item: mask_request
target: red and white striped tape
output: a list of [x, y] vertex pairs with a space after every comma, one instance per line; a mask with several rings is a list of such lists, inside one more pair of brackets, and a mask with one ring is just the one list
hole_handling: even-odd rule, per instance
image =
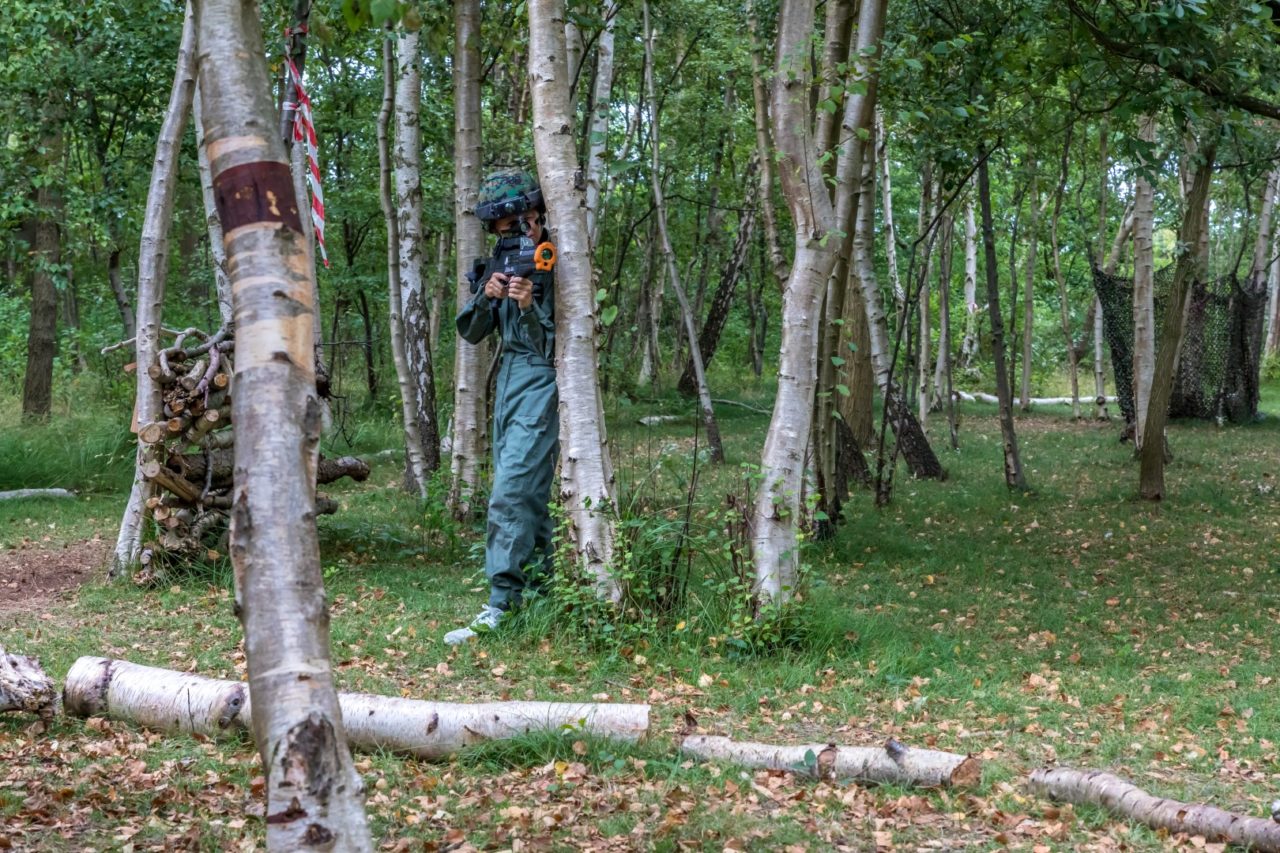
[[316, 242], [325, 267], [330, 268], [324, 238], [324, 202], [318, 158], [318, 143], [312, 118], [311, 101], [304, 88], [300, 73], [291, 58], [285, 57], [286, 88], [296, 96], [296, 103], [286, 104], [286, 108], [294, 109], [294, 140], [305, 144], [309, 184], [312, 196], [312, 217]]

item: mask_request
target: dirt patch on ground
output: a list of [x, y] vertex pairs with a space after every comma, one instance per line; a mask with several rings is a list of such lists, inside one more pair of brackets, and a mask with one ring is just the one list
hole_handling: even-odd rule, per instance
[[0, 550], [0, 616], [29, 611], [43, 606], [52, 600], [65, 597], [103, 569], [111, 543], [96, 536], [94, 539], [60, 545], [45, 543], [29, 543], [14, 548]]

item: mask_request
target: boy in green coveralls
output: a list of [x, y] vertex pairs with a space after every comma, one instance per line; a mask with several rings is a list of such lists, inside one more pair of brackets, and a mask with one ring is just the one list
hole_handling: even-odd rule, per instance
[[503, 272], [514, 250], [540, 245], [545, 235], [545, 206], [537, 181], [525, 171], [506, 170], [488, 176], [481, 187], [476, 214], [499, 239], [491, 256], [478, 263], [472, 277], [472, 297], [456, 318], [458, 334], [474, 345], [496, 330], [501, 338], [501, 360], [497, 376], [492, 433], [494, 478], [488, 507], [485, 568], [490, 585], [489, 601], [469, 625], [446, 633], [445, 642], [452, 645], [467, 641], [481, 631], [495, 629], [506, 613], [518, 605], [529, 582], [550, 569], [552, 525], [548, 506], [559, 441], [558, 397], [555, 372], [554, 284], [552, 271]]

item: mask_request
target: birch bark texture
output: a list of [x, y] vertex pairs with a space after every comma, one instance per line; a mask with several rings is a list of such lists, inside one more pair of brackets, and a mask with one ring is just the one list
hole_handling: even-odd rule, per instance
[[[158, 352], [168, 260], [169, 232], [181, 141], [191, 107], [195, 83], [194, 54], [197, 36], [193, 9], [188, 3], [170, 96], [157, 142], [140, 243], [135, 353], [137, 365], [150, 365]], [[138, 562], [145, 522], [146, 502], [154, 493], [154, 488], [142, 473], [145, 463], [153, 461], [154, 447], [139, 440], [133, 484], [127, 501], [109, 571], [111, 577], [127, 576]], [[158, 382], [150, 377], [146, 368], [135, 371], [137, 383], [134, 416], [138, 429], [163, 417], [162, 389]]]
[[411, 374], [406, 353], [403, 316], [399, 222], [396, 202], [393, 197], [392, 158], [390, 135], [396, 96], [396, 70], [395, 45], [388, 26], [382, 43], [384, 88], [382, 106], [377, 121], [377, 134], [380, 169], [380, 197], [387, 233], [387, 253], [389, 321], [392, 355], [400, 391], [404, 441], [406, 453], [405, 485], [408, 491], [416, 493], [422, 501], [426, 499], [427, 470], [422, 449], [421, 425], [418, 419], [419, 406], [414, 378]]
[[761, 478], [753, 510], [752, 545], [756, 576], [756, 590], [761, 606], [784, 604], [794, 593], [799, 563], [799, 538], [806, 450], [810, 435], [816, 379], [815, 367], [822, 295], [839, 250], [832, 235], [837, 226], [835, 213], [809, 132], [808, 95], [813, 79], [807, 55], [815, 17], [814, 0], [784, 0], [779, 11], [775, 78], [770, 109], [782, 187], [792, 216], [795, 239], [795, 257], [783, 291], [782, 324], [777, 396], [761, 459]]
[[395, 126], [392, 156], [399, 249], [398, 254], [402, 317], [403, 346], [410, 380], [414, 387], [415, 418], [424, 470], [428, 476], [440, 467], [440, 436], [435, 410], [436, 398], [426, 287], [423, 274], [425, 263], [424, 248], [427, 242], [422, 223], [421, 133], [420, 128], [421, 89], [419, 32], [406, 30], [398, 33], [396, 48]]
[[236, 391], [232, 408], [236, 427], [234, 493], [231, 520], [232, 556], [244, 630], [251, 695], [260, 711], [254, 718], [254, 732], [267, 783], [266, 836], [269, 851], [321, 846], [362, 852], [372, 848], [363, 808], [363, 786], [349, 755], [329, 662], [328, 611], [321, 574], [315, 516], [315, 455], [323, 409], [316, 395], [313, 338], [314, 286], [287, 156], [276, 126], [257, 3], [250, 0], [208, 0], [197, 4], [200, 81], [208, 153], [224, 236], [238, 337]]
[[608, 129], [615, 53], [614, 48], [618, 0], [604, 0], [602, 12], [605, 24], [598, 38], [591, 116], [588, 127], [588, 150], [586, 174], [586, 212], [588, 233], [593, 248], [597, 244], [601, 211], [600, 206], [606, 179], [605, 151], [607, 147]]
[[589, 237], [586, 226], [584, 194], [575, 181], [577, 163], [564, 40], [565, 10], [564, 0], [531, 0], [528, 5], [530, 38], [529, 75], [533, 108], [534, 138], [540, 184], [547, 206], [557, 248], [556, 297], [556, 347], [561, 429], [560, 501], [569, 525], [568, 542], [574, 560], [602, 598], [615, 603], [621, 602], [622, 589], [614, 573], [616, 487], [607, 442], [597, 366], [597, 320]]
[[[484, 230], [475, 213], [481, 177], [480, 17], [479, 0], [454, 0], [455, 41], [453, 63], [454, 105], [454, 210], [456, 245], [456, 268], [457, 306], [463, 306], [471, 297], [468, 275], [473, 261], [484, 254]], [[454, 412], [451, 433], [451, 484], [448, 501], [454, 518], [463, 522], [484, 509], [474, 500], [481, 491], [487, 445], [487, 413], [485, 371], [490, 358], [490, 345], [487, 339], [477, 346], [459, 339], [455, 348], [454, 373]]]
[[973, 201], [970, 195], [965, 204], [964, 247], [965, 265], [963, 290], [964, 294], [965, 328], [960, 351], [960, 368], [967, 372], [977, 370], [974, 363], [979, 353], [978, 321], [980, 316], [977, 301], [977, 251], [976, 224]]

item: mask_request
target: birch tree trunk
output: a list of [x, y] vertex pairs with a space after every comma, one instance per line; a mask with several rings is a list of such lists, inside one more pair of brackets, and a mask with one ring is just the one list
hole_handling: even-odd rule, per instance
[[985, 264], [986, 268], [988, 308], [991, 322], [993, 355], [1002, 437], [1005, 479], [1007, 488], [1026, 491], [1027, 484], [1021, 464], [1012, 412], [1012, 397], [1005, 365], [1004, 332], [999, 303], [999, 283], [987, 161], [984, 156], [978, 168], [978, 189], [981, 208]]
[[783, 255], [773, 203], [773, 164], [776, 162], [770, 130], [770, 100], [769, 85], [765, 82], [763, 52], [754, 4], [747, 4], [747, 22], [751, 40], [751, 53], [756, 151], [760, 164], [760, 191], [759, 202], [771, 272], [780, 290], [789, 276], [787, 261]]
[[[456, 305], [462, 307], [471, 297], [467, 275], [471, 270], [473, 261], [484, 254], [484, 231], [475, 211], [481, 178], [480, 13], [479, 0], [454, 0], [455, 44], [453, 61], [454, 107], [454, 203], [456, 246]], [[452, 430], [451, 483], [449, 502], [453, 515], [459, 521], [468, 520], [484, 508], [476, 502], [476, 496], [481, 493], [484, 462], [487, 450], [487, 415], [485, 371], [491, 358], [490, 345], [487, 339], [477, 346], [458, 339], [455, 348], [454, 375], [454, 410]]]
[[434, 372], [423, 270], [425, 262], [423, 250], [427, 242], [422, 225], [421, 135], [420, 130], [421, 82], [419, 67], [419, 32], [404, 30], [398, 34], [395, 98], [395, 141], [393, 154], [396, 214], [399, 245], [398, 250], [403, 343], [410, 380], [414, 387], [415, 415], [424, 470], [428, 476], [440, 468], [440, 436], [435, 410], [436, 400]]
[[[841, 123], [837, 120], [845, 95], [845, 82], [842, 78], [841, 66], [848, 63], [854, 16], [854, 4], [848, 0], [826, 0], [825, 18], [823, 28], [823, 47], [817, 94], [818, 108], [814, 110], [815, 116], [814, 137], [817, 150], [821, 154], [830, 154], [838, 143], [837, 133]], [[834, 175], [837, 160], [833, 155], [827, 159], [825, 170], [830, 177]], [[833, 105], [829, 110], [825, 105], [828, 101]]]
[[962, 370], [970, 372], [975, 370], [975, 361], [979, 353], [978, 321], [980, 308], [977, 303], [977, 252], [976, 225], [972, 196], [965, 201], [965, 212], [964, 249], [965, 253], [964, 292], [965, 327], [960, 353], [960, 365]]
[[601, 199], [605, 183], [605, 158], [614, 66], [614, 45], [618, 0], [604, 0], [602, 12], [605, 25], [599, 36], [596, 57], [596, 70], [592, 101], [592, 109], [588, 130], [588, 152], [586, 174], [586, 213], [589, 238], [593, 249], [598, 243]]
[[380, 195], [387, 235], [387, 255], [389, 314], [388, 326], [391, 340], [392, 355], [400, 391], [406, 459], [405, 485], [408, 491], [417, 493], [420, 499], [425, 500], [428, 474], [422, 448], [422, 434], [418, 414], [417, 386], [410, 371], [406, 351], [402, 299], [399, 218], [392, 188], [392, 156], [389, 132], [394, 110], [396, 71], [395, 47], [388, 28], [382, 42], [384, 88], [382, 106], [378, 117], [377, 130], [380, 170]]
[[925, 241], [926, 250], [921, 269], [917, 299], [918, 326], [916, 360], [917, 417], [922, 429], [926, 428], [929, 409], [929, 386], [931, 331], [930, 300], [930, 277], [932, 265], [932, 247], [935, 241], [932, 233], [926, 234], [933, 220], [934, 212], [932, 165], [926, 161], [921, 174], [921, 198], [918, 210], [917, 232]]
[[[1149, 403], [1154, 367], [1155, 348], [1153, 227], [1154, 223], [1154, 190], [1147, 178], [1140, 173], [1136, 181], [1134, 207], [1134, 278], [1133, 295], [1134, 317], [1133, 388], [1135, 419], [1133, 432], [1136, 452], [1141, 452], [1149, 409]], [[1148, 114], [1140, 119], [1139, 138], [1147, 142], [1155, 142], [1155, 118]]]
[[439, 348], [442, 313], [445, 307], [445, 283], [447, 279], [450, 248], [452, 244], [449, 228], [443, 228], [435, 236], [435, 255], [436, 263], [431, 290], [430, 306], [428, 310], [428, 347], [432, 353], [433, 365]]
[[315, 447], [319, 440], [321, 409], [316, 395], [313, 343], [314, 286], [286, 152], [276, 132], [257, 4], [248, 0], [198, 3], [200, 80], [208, 151], [228, 259], [238, 343], [233, 418], [240, 441], [235, 444], [235, 484], [231, 520], [232, 555], [252, 694], [256, 708], [254, 731], [267, 783], [266, 829], [268, 850], [289, 850], [329, 843], [336, 849], [363, 851], [372, 848], [362, 804], [363, 785], [350, 760], [329, 664], [328, 612], [321, 574], [315, 518]]
[[901, 317], [905, 309], [906, 294], [900, 279], [896, 253], [897, 243], [897, 235], [892, 203], [891, 168], [887, 155], [887, 131], [884, 121], [883, 113], [879, 112], [876, 116], [875, 137], [876, 159], [881, 171], [880, 175], [885, 249], [891, 288], [897, 316]]
[[221, 223], [219, 219], [214, 192], [211, 167], [204, 141], [204, 125], [202, 100], [198, 87], [194, 92], [192, 113], [206, 222], [211, 256], [214, 268], [215, 289], [220, 319], [223, 326], [229, 326], [233, 320], [231, 285], [227, 273], [227, 264]]
[[861, 191], [861, 202], [857, 208], [853, 248], [853, 257], [868, 327], [870, 357], [876, 385], [883, 395], [885, 411], [884, 418], [894, 432], [903, 451], [903, 455], [913, 475], [918, 478], [943, 478], [945, 474], [920, 425], [904, 399], [898, 383], [892, 381], [893, 357], [890, 353], [887, 321], [874, 263], [874, 187], [876, 167], [871, 143], [868, 139], [864, 144]]
[[1067, 354], [1072, 403], [1072, 417], [1077, 420], [1081, 417], [1079, 395], [1079, 377], [1078, 364], [1083, 347], [1077, 347], [1071, 330], [1068, 289], [1061, 268], [1058, 230], [1069, 169], [1069, 156], [1073, 125], [1068, 125], [1062, 153], [1059, 181], [1053, 196], [1054, 207], [1050, 227], [1050, 246], [1054, 278], [1058, 286], [1060, 309], [1060, 322]]
[[574, 118], [570, 109], [568, 73], [565, 62], [564, 30], [565, 10], [563, 0], [531, 0], [528, 5], [530, 36], [529, 75], [533, 101], [534, 136], [540, 182], [551, 221], [556, 224], [557, 266], [556, 346], [561, 428], [561, 501], [569, 527], [567, 546], [572, 548], [573, 559], [595, 583], [597, 594], [613, 603], [621, 602], [622, 587], [614, 575], [615, 503], [613, 470], [608, 448], [597, 368], [596, 311], [589, 240], [584, 213], [584, 196], [575, 183]]
[[[181, 140], [191, 106], [195, 81], [194, 53], [196, 42], [196, 28], [191, 7], [188, 3], [170, 97], [157, 142], [139, 252], [137, 313], [136, 360], [137, 365], [150, 365], [155, 359], [159, 346], [172, 209]], [[135, 476], [124, 512], [109, 570], [109, 577], [127, 576], [138, 562], [145, 522], [147, 500], [154, 495], [154, 487], [142, 474], [143, 465], [154, 460], [155, 448], [139, 441], [136, 457]], [[162, 419], [163, 407], [160, 385], [143, 368], [136, 371], [137, 386], [134, 419], [139, 428]]]
[[[1268, 296], [1266, 314], [1266, 335], [1264, 347], [1264, 357], [1271, 358], [1280, 348], [1280, 258], [1271, 262], [1268, 268]], [[1272, 258], [1277, 254], [1276, 243], [1273, 239]]]
[[954, 221], [952, 214], [944, 215], [939, 226], [940, 232], [938, 259], [938, 347], [930, 393], [930, 404], [933, 409], [941, 409], [949, 398], [946, 389], [947, 374], [950, 368], [951, 337], [950, 330], [950, 303], [952, 252]]
[[866, 468], [856, 457], [861, 451], [848, 423], [839, 418], [837, 368], [848, 362], [841, 344], [847, 292], [850, 286], [850, 262], [858, 205], [873, 202], [862, 198], [861, 176], [867, 146], [861, 141], [873, 131], [877, 88], [879, 44], [883, 35], [885, 0], [868, 0], [859, 9], [856, 44], [851, 55], [840, 14], [828, 19], [828, 40], [836, 40], [852, 64], [847, 85], [852, 91], [845, 97], [838, 134], [842, 141], [833, 174], [836, 183], [835, 220], [843, 231], [833, 269], [825, 285], [818, 344], [817, 389], [811, 453], [819, 494], [818, 507], [828, 519], [813, 526], [818, 536], [829, 535], [839, 519], [847, 495], [848, 471]]
[[[1207, 198], [1212, 177], [1217, 142], [1209, 142], [1200, 153], [1201, 161], [1197, 167], [1186, 200], [1185, 212], [1179, 234], [1179, 254], [1167, 305], [1154, 365], [1148, 412], [1144, 423], [1145, 433], [1141, 441], [1140, 496], [1148, 500], [1161, 500], [1164, 494], [1164, 468], [1166, 461], [1165, 427], [1176, 374], [1178, 357], [1185, 330], [1185, 319], [1192, 292], [1192, 286], [1205, 258], [1199, 249], [1201, 234], [1206, 225]], [[1269, 225], [1275, 184], [1268, 181], [1269, 197], [1259, 217], [1259, 232], [1254, 264], [1265, 264], [1267, 248], [1270, 242]]]
[[1038, 189], [1038, 173], [1033, 172], [1030, 191], [1032, 216], [1028, 232], [1028, 246], [1025, 264], [1023, 303], [1022, 355], [1019, 403], [1021, 409], [1025, 411], [1029, 409], [1031, 394], [1031, 376], [1033, 357], [1034, 325], [1034, 292], [1040, 218], [1044, 209], [1040, 204]]
[[645, 48], [644, 74], [650, 103], [654, 104], [653, 121], [650, 132], [652, 151], [650, 178], [662, 250], [669, 276], [678, 301], [688, 344], [703, 422], [711, 461], [716, 464], [724, 461], [724, 451], [705, 374], [693, 313], [680, 279], [668, 229], [665, 200], [662, 192], [659, 155], [660, 147], [659, 116], [657, 112], [653, 71], [655, 34], [650, 25], [648, 0], [642, 4]]
[[807, 48], [814, 23], [814, 0], [783, 0], [778, 19], [777, 58], [771, 113], [783, 190], [792, 216], [795, 238], [795, 259], [783, 293], [782, 328], [777, 396], [761, 460], [761, 476], [753, 513], [753, 552], [760, 605], [784, 603], [793, 595], [799, 561], [799, 525], [801, 521], [804, 465], [812, 418], [819, 316], [822, 294], [838, 253], [830, 234], [838, 224], [809, 133], [808, 94], [812, 76], [807, 63]]

